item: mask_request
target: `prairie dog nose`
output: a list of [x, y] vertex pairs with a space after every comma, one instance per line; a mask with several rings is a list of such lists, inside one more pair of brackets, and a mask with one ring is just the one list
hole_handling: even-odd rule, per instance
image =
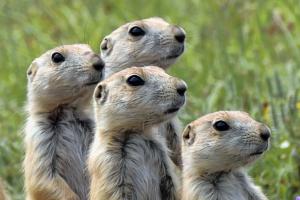
[[183, 43], [185, 40], [185, 36], [186, 38], [184, 30], [180, 27], [178, 26], [174, 26], [173, 29], [174, 36], [177, 42], [178, 41], [179, 43]]
[[265, 126], [261, 127], [260, 132], [261, 133], [259, 133], [261, 138], [265, 141], [266, 141], [270, 138], [271, 134], [271, 131], [270, 130], [267, 126], [263, 125]]
[[187, 89], [187, 86], [185, 82], [183, 81], [181, 81], [177, 84], [176, 89], [177, 93], [181, 96], [184, 96]]
[[94, 61], [92, 65], [94, 69], [98, 71], [102, 71], [105, 65], [102, 59], [97, 55], [97, 57], [96, 55]]

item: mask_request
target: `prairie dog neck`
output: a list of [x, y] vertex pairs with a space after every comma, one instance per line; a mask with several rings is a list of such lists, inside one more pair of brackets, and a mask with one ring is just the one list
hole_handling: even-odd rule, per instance
[[158, 138], [158, 134], [150, 130], [144, 130], [144, 132], [139, 132], [132, 130], [123, 129], [118, 132], [97, 132], [95, 139], [90, 152], [89, 163], [89, 170], [92, 178], [91, 191], [91, 199], [111, 199], [115, 200], [124, 199], [148, 199], [163, 200], [170, 199], [175, 200], [177, 195], [177, 191], [179, 183], [174, 173], [175, 168], [167, 156], [167, 152], [163, 141]]
[[45, 104], [38, 101], [32, 100], [29, 97], [26, 109], [30, 116], [34, 116], [51, 115], [56, 112], [63, 109], [64, 110], [69, 110], [69, 111], [79, 113], [79, 117], [81, 113], [84, 116], [88, 115], [92, 117], [91, 112], [92, 114], [92, 105], [90, 97], [89, 98], [87, 94], [84, 98], [80, 97], [71, 103], [67, 104], [60, 104], [58, 105], [54, 103]]
[[113, 129], [107, 128], [96, 128], [97, 131], [96, 134], [100, 141], [107, 142], [107, 140], [111, 140], [113, 138], [121, 138], [119, 139], [125, 138], [132, 134], [135, 134], [140, 135], [146, 138], [155, 140], [159, 141], [160, 139], [164, 140], [159, 135], [153, 134], [159, 130], [158, 127], [160, 125], [155, 125], [151, 127], [137, 128], [138, 127], [127, 129], [129, 128], [111, 128]]

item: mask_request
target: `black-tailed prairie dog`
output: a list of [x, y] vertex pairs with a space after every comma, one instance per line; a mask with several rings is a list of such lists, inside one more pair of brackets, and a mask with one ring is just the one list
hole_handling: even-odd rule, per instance
[[90, 151], [88, 163], [89, 171], [91, 175], [91, 200], [98, 200], [102, 199], [109, 200], [131, 199], [140, 200], [162, 200], [177, 199], [178, 180], [174, 174], [176, 168], [167, 154], [167, 148], [163, 138], [158, 135], [156, 126], [175, 116], [177, 112], [183, 105], [185, 101], [184, 91], [187, 85], [179, 79], [169, 76], [160, 67], [149, 67], [133, 67], [114, 74], [100, 83], [97, 87], [94, 94], [94, 108], [96, 117], [96, 135]]
[[[121, 26], [104, 38], [100, 46], [101, 52], [101, 56], [105, 63], [105, 77], [107, 77], [114, 73], [133, 66], [141, 66], [154, 65], [166, 69], [180, 57], [184, 51], [185, 43], [185, 32], [180, 26], [173, 25], [158, 17], [154, 17], [152, 18], [148, 18], [127, 23]], [[170, 150], [170, 156], [176, 165], [180, 165], [181, 161], [180, 157], [181, 153], [180, 148], [181, 142], [179, 134], [183, 131], [178, 119], [176, 117], [171, 121], [161, 126], [161, 133], [166, 137], [168, 146]]]
[[243, 168], [247, 165], [253, 162], [263, 154], [268, 148], [270, 135], [270, 131], [267, 126], [252, 119], [247, 113], [236, 111], [222, 111], [206, 115], [191, 123], [185, 129], [183, 135], [182, 149], [183, 167], [183, 187], [182, 192], [183, 196], [183, 200], [266, 200], [267, 198], [262, 192], [259, 187], [254, 184]]
[[28, 116], [25, 131], [25, 144], [26, 152], [24, 164], [25, 172], [25, 186], [28, 200], [84, 200], [88, 198], [89, 186], [89, 181], [88, 174], [86, 170], [86, 160], [88, 148], [93, 138], [93, 131], [94, 125], [90, 110], [93, 106], [90, 106], [92, 94], [95, 87], [102, 77], [102, 70], [104, 65], [99, 56], [94, 53], [88, 45], [82, 44], [76, 44], [61, 46], [48, 51], [33, 61], [28, 70], [28, 93], [27, 108]]

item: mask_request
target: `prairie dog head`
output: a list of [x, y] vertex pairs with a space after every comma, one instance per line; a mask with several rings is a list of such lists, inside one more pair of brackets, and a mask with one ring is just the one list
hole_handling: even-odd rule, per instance
[[69, 104], [81, 98], [91, 98], [95, 87], [102, 78], [102, 72], [104, 64], [98, 55], [94, 53], [88, 45], [82, 44], [75, 44], [73, 45], [63, 45], [50, 50], [34, 60], [27, 71], [28, 83], [28, 95], [29, 103], [33, 103], [37, 106], [50, 108], [64, 104]]
[[177, 112], [185, 103], [185, 92], [187, 87], [184, 81], [166, 74], [163, 69], [152, 66], [148, 66], [146, 67], [131, 67], [114, 74], [97, 85], [94, 94], [94, 103], [96, 118], [97, 122], [103, 124], [98, 124], [100, 128], [118, 128], [123, 127], [130, 129], [139, 129], [163, 122], [175, 116]]
[[244, 166], [252, 162], [262, 155], [268, 148], [270, 135], [270, 130], [267, 126], [252, 119], [247, 113], [236, 111], [220, 111], [222, 112], [217, 112], [206, 115], [191, 123], [186, 127], [183, 133], [183, 142], [182, 146], [184, 165], [198, 171], [211, 173], [221, 171], [227, 171]]
[[185, 32], [181, 27], [170, 24], [161, 18], [155, 17], [156, 18], [151, 18], [130, 22], [118, 28], [109, 35], [104, 38], [100, 46], [102, 59], [105, 61], [106, 66], [105, 73], [105, 77], [107, 77], [114, 73], [131, 66], [147, 66], [154, 65], [165, 69], [176, 61], [179, 56], [184, 52]]

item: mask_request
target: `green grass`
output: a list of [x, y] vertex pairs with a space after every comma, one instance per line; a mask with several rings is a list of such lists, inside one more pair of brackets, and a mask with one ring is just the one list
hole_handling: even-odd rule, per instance
[[[160, 16], [170, 22], [178, 24], [185, 28], [187, 35], [187, 47], [185, 53], [176, 65], [170, 69], [170, 73], [185, 80], [189, 84], [188, 101], [185, 111], [181, 113], [182, 120], [187, 123], [208, 112], [227, 109], [247, 111], [258, 120], [266, 123], [273, 129], [272, 146], [269, 152], [250, 169], [250, 173], [258, 184], [262, 186], [266, 194], [272, 199], [293, 199], [300, 191], [300, 100], [298, 100], [298, 92], [300, 88], [300, 16], [299, 1], [289, 0], [265, 1], [261, 0], [253, 1], [227, 0], [202, 1], [194, 0], [184, 1], [180, 0], [172, 1], [120, 0], [110, 1], [84, 0], [68, 1], [55, 0], [51, 1], [43, 0], [5, 0], [0, 2], [0, 39], [1, 43], [0, 60], [0, 176], [4, 178], [9, 185], [9, 191], [15, 199], [24, 199], [23, 189], [22, 162], [24, 155], [22, 140], [23, 134], [22, 130], [25, 119], [24, 108], [26, 96], [26, 78], [25, 71], [33, 59], [49, 49], [62, 44], [81, 43], [89, 43], [97, 53], [101, 39], [107, 34], [120, 25], [128, 21], [153, 16]], [[288, 142], [290, 146], [283, 148], [283, 142]]]

